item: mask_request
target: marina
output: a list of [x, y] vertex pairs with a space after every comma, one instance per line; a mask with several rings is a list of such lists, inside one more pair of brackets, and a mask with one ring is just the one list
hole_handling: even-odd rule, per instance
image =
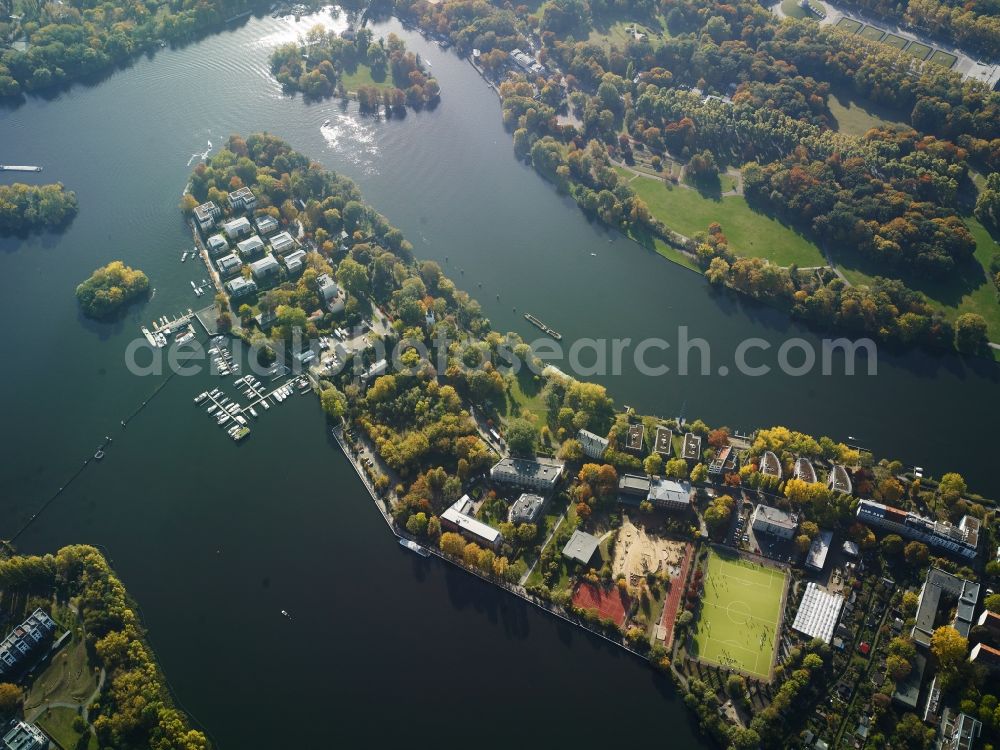
[[524, 318], [533, 325], [537, 327], [552, 338], [558, 341], [562, 339], [562, 334], [549, 327], [538, 318], [529, 313], [525, 313]]
[[[217, 335], [210, 340], [212, 346], [208, 349], [214, 372], [221, 376], [236, 375], [232, 384], [248, 403], [244, 406], [241, 402], [225, 394], [222, 388], [216, 387], [196, 395], [192, 398], [194, 406], [204, 406], [206, 414], [215, 420], [219, 427], [227, 428], [227, 434], [238, 443], [250, 434], [248, 415], [254, 419], [259, 419], [261, 412], [269, 410], [272, 404], [278, 405], [294, 395], [297, 387], [301, 396], [312, 390], [311, 384], [305, 376], [299, 375], [274, 386], [266, 386], [254, 374], [238, 375], [240, 364], [236, 362], [224, 336]], [[288, 372], [287, 368], [272, 368], [271, 372], [277, 371], [276, 379], [282, 377]]]

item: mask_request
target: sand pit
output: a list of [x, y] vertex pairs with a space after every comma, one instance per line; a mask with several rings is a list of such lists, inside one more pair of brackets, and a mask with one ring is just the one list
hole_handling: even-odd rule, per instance
[[644, 528], [633, 524], [628, 517], [624, 516], [615, 547], [613, 565], [613, 576], [623, 573], [631, 585], [635, 585], [648, 574], [665, 574], [672, 578], [678, 574], [683, 557], [685, 544], [681, 542], [664, 539], [654, 535], [649, 535]]

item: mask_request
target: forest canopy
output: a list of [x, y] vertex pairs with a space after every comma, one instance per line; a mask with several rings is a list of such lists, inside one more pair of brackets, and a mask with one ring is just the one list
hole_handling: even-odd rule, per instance
[[63, 226], [75, 217], [78, 209], [78, 204], [75, 192], [65, 190], [61, 184], [33, 185], [15, 183], [11, 185], [0, 185], [0, 233], [19, 233]]
[[106, 266], [96, 269], [91, 276], [77, 287], [76, 296], [85, 315], [97, 319], [109, 317], [131, 301], [147, 292], [149, 288], [149, 280], [142, 271], [128, 267], [121, 261], [113, 261]]

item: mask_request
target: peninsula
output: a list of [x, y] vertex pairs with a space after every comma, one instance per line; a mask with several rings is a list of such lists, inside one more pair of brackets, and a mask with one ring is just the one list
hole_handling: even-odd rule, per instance
[[[580, 381], [538, 361], [520, 335], [493, 331], [475, 303], [430, 261], [418, 261], [401, 233], [365, 202], [353, 182], [319, 166], [271, 135], [232, 136], [224, 149], [192, 174], [192, 200], [209, 199], [238, 175], [244, 186], [226, 196], [225, 210], [210, 200], [189, 213], [211, 245], [215, 223], [272, 231], [295, 225], [305, 259], [290, 265], [276, 234], [251, 269], [226, 288], [245, 325], [238, 335], [284, 352], [286, 367], [303, 366], [331, 423], [331, 429], [391, 528], [413, 550], [447, 561], [631, 652], [671, 675], [705, 732], [724, 747], [845, 746], [861, 733], [871, 745], [918, 746], [935, 731], [947, 741], [968, 731], [994, 737], [995, 723], [982, 719], [998, 704], [990, 654], [1000, 648], [990, 627], [1000, 608], [1000, 564], [994, 560], [996, 501], [976, 495], [957, 472], [936, 478], [854, 446], [776, 426], [741, 434], [726, 427], [618, 410], [602, 386]], [[278, 346], [297, 328], [338, 345], [305, 352]], [[298, 205], [287, 208], [284, 184], [300, 185]], [[394, 370], [377, 354], [380, 345], [397, 353]], [[510, 372], [512, 356], [531, 366]], [[355, 338], [342, 334], [356, 327], [371, 334]], [[442, 336], [450, 342], [445, 352], [434, 351]]]

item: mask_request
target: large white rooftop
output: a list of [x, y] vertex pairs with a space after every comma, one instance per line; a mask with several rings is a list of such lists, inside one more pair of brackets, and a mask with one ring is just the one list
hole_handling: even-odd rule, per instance
[[814, 583], [808, 583], [792, 625], [793, 629], [813, 638], [821, 638], [825, 643], [830, 643], [844, 600], [842, 596], [827, 592]]

